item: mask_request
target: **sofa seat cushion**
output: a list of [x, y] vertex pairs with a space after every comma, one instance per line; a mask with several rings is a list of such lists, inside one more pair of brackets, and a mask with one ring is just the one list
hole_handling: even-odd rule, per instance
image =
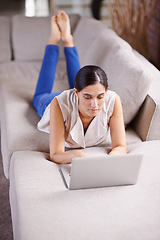
[[[0, 86], [4, 83], [9, 83], [7, 82], [13, 83], [17, 82], [21, 84], [25, 83], [29, 83], [32, 82], [36, 84], [36, 83], [38, 79], [41, 66], [42, 62], [40, 61], [10, 61], [12, 62], [1, 63], [0, 66]], [[55, 82], [53, 90], [56, 91], [60, 91], [68, 88], [69, 86], [67, 81], [66, 64], [64, 60], [59, 60], [58, 62], [55, 79]]]
[[11, 60], [11, 50], [10, 35], [11, 29], [10, 25], [10, 21], [9, 17], [5, 16], [0, 16], [0, 62], [6, 62]]
[[14, 84], [9, 84], [7, 88], [7, 84], [4, 84], [1, 89], [1, 97], [0, 101], [1, 105], [1, 110], [0, 114], [1, 118], [1, 149], [3, 162], [4, 172], [7, 178], [8, 177], [8, 173], [10, 161], [11, 156], [14, 151], [23, 150], [29, 150], [48, 151], [49, 142], [48, 135], [39, 131], [36, 126], [36, 125], [39, 120], [39, 118], [36, 112], [32, 106], [31, 100], [34, 92], [35, 84], [18, 85]]
[[0, 66], [0, 84], [2, 85], [3, 83], [12, 82], [22, 82], [20, 83], [27, 82], [36, 82], [38, 77], [38, 73], [40, 70], [41, 62], [23, 62], [9, 61], [11, 62], [1, 63]]
[[[36, 82], [24, 83], [20, 83], [16, 82], [14, 83], [2, 84], [0, 98], [1, 107], [0, 111], [1, 121], [1, 138], [2, 152], [4, 171], [7, 178], [8, 176], [8, 172], [10, 161], [11, 154], [15, 151], [22, 150], [33, 150], [49, 152], [49, 135], [45, 133], [38, 130], [37, 128], [37, 124], [40, 119], [36, 111], [32, 105], [32, 100], [36, 85]], [[55, 91], [61, 91], [65, 89], [68, 85], [67, 81], [56, 79], [54, 87]]]
[[160, 197], [160, 180], [159, 176], [160, 170], [160, 163], [159, 159], [160, 153], [160, 141], [155, 141], [151, 142], [145, 142], [131, 145], [129, 151], [135, 153], [144, 152], [144, 156], [137, 185], [116, 187], [79, 190], [68, 190], [65, 186], [57, 165], [52, 162], [46, 160], [47, 155], [43, 153], [28, 151], [16, 152], [12, 155], [10, 171], [10, 199], [13, 222], [14, 237], [18, 240], [31, 240], [29, 239], [40, 240], [44, 239], [87, 240], [108, 239], [112, 240], [127, 239], [133, 240], [160, 239], [160, 230], [159, 226], [160, 218], [160, 211], [159, 207]]

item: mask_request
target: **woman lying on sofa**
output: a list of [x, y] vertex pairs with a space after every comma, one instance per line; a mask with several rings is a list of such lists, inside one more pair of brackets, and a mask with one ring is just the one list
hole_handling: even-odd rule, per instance
[[[82, 148], [107, 144], [107, 140], [110, 133], [112, 144], [112, 149], [109, 154], [126, 154], [126, 145], [125, 132], [122, 109], [120, 98], [115, 92], [108, 90], [108, 86], [107, 77], [104, 71], [99, 67], [92, 65], [85, 66], [80, 69], [79, 60], [77, 50], [73, 43], [73, 38], [71, 34], [70, 24], [68, 15], [63, 11], [59, 11], [56, 16], [53, 16], [51, 20], [51, 34], [49, 39], [49, 43], [46, 47], [45, 53], [38, 81], [35, 93], [33, 99], [33, 105], [41, 118], [40, 122], [38, 124], [38, 129], [50, 133], [50, 159], [57, 163], [71, 163], [73, 157], [83, 157], [87, 156], [79, 149]], [[64, 49], [66, 60], [68, 78], [70, 89], [62, 92], [52, 92], [52, 91], [58, 59], [59, 49], [58, 45], [61, 38], [64, 43]], [[65, 147], [72, 148], [72, 151], [65, 151]]]

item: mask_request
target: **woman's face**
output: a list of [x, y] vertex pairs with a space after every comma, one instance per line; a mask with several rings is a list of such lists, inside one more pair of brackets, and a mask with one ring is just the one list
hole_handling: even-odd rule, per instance
[[87, 86], [79, 92], [78, 92], [76, 88], [74, 89], [75, 93], [78, 98], [79, 106], [79, 112], [82, 117], [87, 118], [92, 118], [96, 116], [101, 110], [103, 106], [107, 92], [108, 88], [107, 91], [104, 86], [100, 83], [98, 83], [96, 84]]

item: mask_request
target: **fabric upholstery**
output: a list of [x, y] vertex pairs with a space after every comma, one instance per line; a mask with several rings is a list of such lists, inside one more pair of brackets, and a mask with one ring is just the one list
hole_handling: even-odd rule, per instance
[[8, 17], [4, 16], [0, 16], [0, 32], [1, 30], [0, 39], [0, 62], [6, 62], [11, 60], [11, 51], [10, 34], [11, 29], [10, 26], [10, 19]]
[[19, 85], [13, 85], [7, 88], [7, 91], [4, 91], [5, 85], [2, 86], [1, 93], [1, 129], [2, 139], [1, 143], [2, 147], [2, 155], [4, 162], [4, 171], [7, 177], [8, 175], [8, 171], [10, 162], [10, 158], [12, 154], [15, 150], [21, 150], [19, 149], [27, 150], [25, 149], [44, 151], [49, 151], [49, 136], [38, 131], [36, 125], [39, 120], [38, 115], [32, 106], [31, 100], [32, 98], [35, 85], [24, 84], [21, 88]]
[[[121, 47], [131, 49], [131, 46], [126, 42], [119, 37], [117, 35], [112, 29], [108, 28], [106, 28], [106, 26], [103, 22], [96, 20], [92, 18], [82, 17], [84, 18], [81, 18], [75, 30], [73, 35], [74, 37], [74, 42], [78, 49], [79, 53], [80, 61], [82, 65], [82, 66], [86, 64], [88, 60], [91, 61], [90, 55], [89, 57], [88, 53], [88, 49], [92, 49], [92, 55], [93, 59], [92, 60], [94, 61], [98, 58], [99, 60], [99, 54], [97, 54], [97, 49], [98, 47], [101, 53], [101, 49], [105, 49], [104, 54], [105, 54], [107, 50], [107, 48], [108, 50], [113, 43], [115, 47], [120, 45]], [[105, 38], [105, 47], [98, 42], [98, 46], [96, 49], [92, 48], [94, 42], [96, 42], [99, 38], [101, 34], [104, 34], [107, 38], [107, 42]], [[81, 34], [81, 38], [79, 33], [84, 33], [82, 34]], [[116, 37], [116, 42], [115, 40]]]
[[[15, 15], [17, 16], [13, 16], [12, 23], [12, 33], [14, 60], [27, 61], [42, 60], [44, 52], [45, 47], [48, 43], [49, 38], [50, 34], [50, 24], [51, 16], [47, 17], [31, 17], [33, 18], [26, 17], [19, 15]], [[71, 27], [71, 29], [73, 32], [80, 17], [80, 16], [76, 14], [71, 14], [70, 17]], [[64, 52], [63, 54], [62, 43], [60, 49], [60, 54], [59, 59], [64, 58]], [[37, 43], [38, 40], [38, 45]]]
[[147, 95], [145, 102], [144, 102], [139, 110], [139, 111], [132, 123], [131, 123], [133, 128], [139, 135], [143, 141], [147, 140], [150, 130], [151, 125], [152, 127], [152, 121], [156, 112], [156, 107], [157, 105], [149, 95]]
[[[22, 83], [17, 82], [13, 83], [5, 84], [1, 87], [0, 101], [1, 105], [0, 111], [1, 121], [1, 137], [2, 153], [4, 169], [5, 174], [8, 178], [8, 173], [10, 162], [10, 157], [14, 151], [23, 150], [33, 150], [40, 151], [49, 152], [49, 135], [45, 133], [40, 132], [37, 128], [37, 124], [40, 119], [36, 111], [32, 106], [32, 99], [35, 89], [36, 83]], [[54, 89], [57, 92], [59, 88], [61, 91], [67, 88], [68, 83], [58, 79], [59, 80], [55, 82]]]
[[[31, 83], [29, 82], [37, 83], [38, 78], [42, 62], [43, 61], [11, 61], [9, 62], [1, 63], [0, 66], [0, 84], [7, 83], [13, 83], [17, 82], [21, 84], [24, 83]], [[64, 89], [65, 87], [67, 88], [69, 87], [67, 79], [66, 70], [66, 64], [64, 60], [59, 60], [57, 67], [55, 79], [55, 82], [53, 90], [55, 91], [59, 91], [59, 89]], [[61, 86], [61, 81], [63, 81], [63, 83]]]
[[[82, 18], [81, 18], [73, 34], [74, 40], [74, 44], [77, 46], [79, 57], [80, 62], [83, 67], [84, 63], [84, 60], [87, 54], [87, 51], [90, 46], [91, 44], [92, 46], [93, 41], [95, 41], [100, 33], [104, 30], [106, 26], [101, 22], [91, 18], [84, 17]], [[95, 30], [96, 28], [96, 32]], [[94, 52], [94, 49], [93, 50]]]
[[[160, 217], [160, 211], [159, 207], [160, 197], [160, 181], [159, 174], [160, 170], [159, 151], [159, 147], [160, 141], [155, 141], [151, 142], [147, 142], [130, 145], [129, 152], [136, 153], [143, 152], [144, 156], [137, 184], [130, 186], [77, 190], [68, 190], [65, 186], [57, 165], [45, 159], [49, 156], [43, 153], [26, 151], [22, 152], [15, 152], [12, 157], [10, 172], [10, 189], [11, 207], [13, 219], [14, 234], [15, 240], [28, 240], [32, 239], [37, 240], [45, 239], [86, 240], [108, 239], [113, 240], [122, 240], [126, 239], [135, 240], [139, 239], [144, 240], [148, 239], [157, 240], [160, 238], [160, 231], [159, 227]], [[105, 154], [104, 150], [98, 150], [101, 154]], [[91, 154], [95, 153], [95, 148]], [[154, 150], [151, 153], [150, 149]]]
[[157, 140], [160, 139], [160, 133], [159, 129], [160, 125], [160, 112], [159, 114], [160, 108], [160, 100], [159, 95], [160, 83], [158, 78], [158, 81], [154, 81], [152, 85], [152, 87], [149, 91], [149, 93], [148, 93], [151, 98], [155, 101], [156, 105], [156, 106], [153, 117], [152, 118], [151, 122], [147, 136], [146, 140], [155, 140], [153, 139]]
[[[159, 132], [160, 124], [160, 112], [159, 114], [160, 108], [160, 97], [158, 89], [160, 89], [160, 71], [152, 64], [140, 54], [136, 51], [133, 51], [137, 58], [140, 59], [143, 64], [147, 67], [148, 71], [152, 73], [154, 77], [154, 80], [153, 80], [148, 92], [148, 97], [150, 104], [152, 107], [145, 103], [144, 104], [143, 106], [148, 106], [144, 108], [142, 108], [145, 116], [147, 116], [147, 120], [149, 115], [151, 119], [149, 126], [148, 127], [148, 131], [146, 134], [146, 139], [144, 139], [148, 141], [151, 140], [159, 140], [160, 138], [160, 130]], [[140, 128], [143, 128], [144, 131], [144, 126], [146, 126], [146, 118], [144, 122], [144, 116], [142, 120], [142, 115], [139, 111], [139, 114], [140, 118], [137, 118], [137, 124], [136, 122], [137, 127], [135, 128], [137, 132], [138, 132]], [[152, 118], [150, 114], [152, 110], [153, 113]], [[152, 101], [152, 105], [151, 103]]]

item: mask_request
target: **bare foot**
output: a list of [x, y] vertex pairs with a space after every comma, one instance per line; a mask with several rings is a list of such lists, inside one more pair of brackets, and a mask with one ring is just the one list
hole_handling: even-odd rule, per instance
[[71, 34], [71, 31], [69, 18], [67, 14], [63, 11], [59, 11], [56, 16], [57, 16], [57, 23], [61, 32], [61, 38], [64, 43], [64, 46], [72, 47], [74, 46], [73, 42], [73, 38]]
[[49, 40], [49, 44], [59, 45], [58, 44], [61, 38], [61, 33], [58, 25], [57, 24], [57, 20], [56, 18], [58, 17], [54, 16], [51, 18], [51, 32]]

